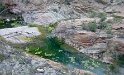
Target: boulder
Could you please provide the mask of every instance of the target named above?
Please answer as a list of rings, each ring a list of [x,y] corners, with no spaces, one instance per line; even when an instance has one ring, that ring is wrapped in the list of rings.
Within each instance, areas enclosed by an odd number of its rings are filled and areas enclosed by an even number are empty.
[[[41,33],[39,32],[37,27],[33,27],[23,26],[22,27],[10,28],[0,29],[0,36],[1,36],[7,41],[14,43],[24,43],[28,42],[32,40],[31,38],[34,37],[41,35]]]

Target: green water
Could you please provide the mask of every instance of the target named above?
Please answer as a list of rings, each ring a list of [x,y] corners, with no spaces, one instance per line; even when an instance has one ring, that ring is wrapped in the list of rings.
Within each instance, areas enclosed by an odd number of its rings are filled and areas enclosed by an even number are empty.
[[[31,44],[25,45],[25,50],[30,53],[32,54],[39,55],[37,56],[41,57],[55,61],[61,63],[65,65],[69,68],[77,68],[85,70],[88,70],[98,75],[118,75],[118,71],[115,70],[117,69],[113,69],[119,66],[117,65],[116,67],[115,63],[113,67],[113,65],[106,64],[99,61],[91,58],[88,56],[84,54],[80,53],[72,47],[64,43],[64,41],[62,38],[61,40],[56,37],[53,37],[51,33],[50,31],[49,33],[49,27],[46,28],[42,27],[38,27],[40,32],[43,34],[39,37],[36,37],[33,42],[33,44]],[[113,72],[117,71],[116,72],[116,73]]]
[[[42,39],[40,43],[39,42],[31,45],[31,44],[28,46],[26,46],[26,51],[32,54],[34,54],[44,58],[49,59],[54,61],[59,62],[67,66],[69,67],[67,68],[77,68],[87,70],[89,70],[99,75],[104,75],[106,70],[105,68],[105,64],[102,63],[97,60],[91,58],[81,53],[74,51],[74,48],[71,47],[67,45],[62,41],[55,37],[49,37],[51,36],[47,37],[43,39]]]

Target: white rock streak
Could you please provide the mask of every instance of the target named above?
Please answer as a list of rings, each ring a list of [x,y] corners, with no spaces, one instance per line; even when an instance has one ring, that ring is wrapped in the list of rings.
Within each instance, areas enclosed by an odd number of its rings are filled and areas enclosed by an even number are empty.
[[[38,30],[37,27],[34,27],[22,26],[23,27],[11,28],[0,29],[0,37],[1,35],[4,39],[5,37],[5,41],[6,40],[13,43],[25,43],[30,41],[28,40],[29,38],[37,36],[41,34]],[[27,39],[27,40],[26,41],[26,39]]]

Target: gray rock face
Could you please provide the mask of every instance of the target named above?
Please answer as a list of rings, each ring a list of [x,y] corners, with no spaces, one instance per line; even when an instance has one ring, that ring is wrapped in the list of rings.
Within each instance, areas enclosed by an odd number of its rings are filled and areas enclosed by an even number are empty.
[[[109,4],[114,3],[116,5],[120,3],[123,3],[124,0],[34,0],[36,1],[32,0],[3,0],[2,2],[5,4],[13,5],[16,4],[16,6],[11,6],[11,12],[16,13],[20,13],[22,14],[25,21],[25,22],[30,23],[34,23],[42,25],[44,24],[48,24],[56,22],[60,20],[66,19],[83,18],[88,16],[88,12],[92,12],[92,10],[99,11],[101,11],[101,9],[108,8],[110,7],[110,9],[114,7],[111,5],[107,6],[96,2],[101,2]],[[106,9],[106,12],[110,12],[111,10]]]

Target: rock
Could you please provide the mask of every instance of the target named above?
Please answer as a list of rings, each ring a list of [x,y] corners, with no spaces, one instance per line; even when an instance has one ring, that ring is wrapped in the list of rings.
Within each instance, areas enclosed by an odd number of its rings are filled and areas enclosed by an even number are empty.
[[[65,43],[66,43],[78,50],[78,51],[87,55],[93,58],[98,59],[102,61],[103,55],[106,51],[108,47],[107,40],[105,39],[108,39],[108,35],[103,31],[101,31],[97,33],[95,33],[93,32],[80,29],[77,28],[81,28],[81,23],[84,23],[79,21],[79,23],[75,21],[67,20],[69,21],[61,21],[58,26],[53,32],[55,35],[56,36],[59,38],[63,38],[65,39]]]
[[[102,60],[102,62],[110,64],[112,64],[112,62],[113,58],[109,56],[104,56]]]
[[[23,17],[25,22],[30,23],[31,23],[39,25],[44,25],[57,22],[60,20],[64,19],[64,17],[59,14],[55,13],[44,13],[36,12],[32,12],[30,13],[25,13],[21,16]]]
[[[113,35],[119,38],[124,38],[124,24],[123,23],[121,24],[116,24],[112,25],[112,31]]]
[[[15,14],[19,14],[23,11],[20,11],[18,8],[14,8],[10,10],[10,12]]]
[[[28,0],[31,1],[29,2],[35,5],[38,5],[43,4],[44,0],[34,0],[36,1],[32,0]]]
[[[124,12],[122,13],[114,13],[114,16],[119,17],[124,19]]]
[[[94,42],[97,37],[95,33],[86,31],[78,31],[77,34],[76,34],[71,37],[70,36],[70,40],[74,43],[74,41],[77,41],[79,44],[80,45],[84,47],[91,46],[92,46]]]
[[[103,55],[106,51],[107,47],[107,43],[98,43],[94,44],[94,45],[87,48],[82,48],[78,51],[85,54],[92,58],[96,59],[100,59],[99,60],[103,62],[104,55],[103,57]],[[107,61],[106,63],[108,63]],[[102,59],[103,60],[101,60],[101,59]],[[105,62],[105,61],[104,60],[104,62]]]
[[[114,24],[116,25],[112,25],[112,28],[115,30],[123,30],[124,28],[124,24]]]
[[[114,43],[115,44],[117,49],[116,49],[120,54],[124,54],[124,39],[122,38],[114,38],[116,39],[112,39],[112,43]]]
[[[37,68],[37,71],[41,73],[44,73],[44,69],[40,68]]]
[[[40,35],[42,34],[38,31],[37,27],[34,27],[22,26],[23,27],[11,28],[0,29],[0,36],[1,36],[7,41],[14,43],[25,43],[31,41],[31,37],[35,37]]]

